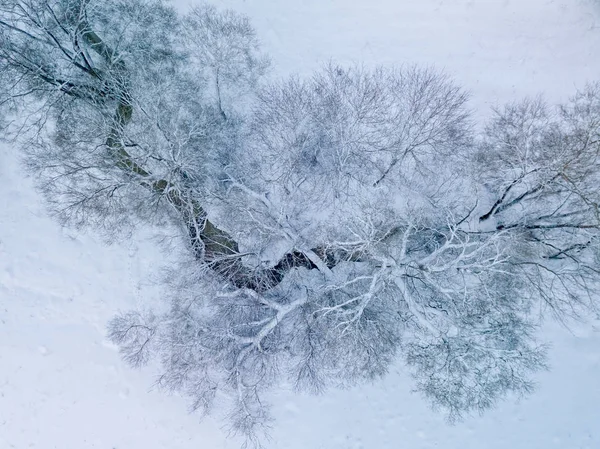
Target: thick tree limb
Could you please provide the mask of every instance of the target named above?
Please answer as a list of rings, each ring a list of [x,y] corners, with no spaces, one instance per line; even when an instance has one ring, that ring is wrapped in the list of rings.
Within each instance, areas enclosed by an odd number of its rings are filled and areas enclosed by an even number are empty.
[[[77,68],[80,73],[91,78],[95,82],[102,81],[105,90],[97,89],[93,84],[87,85],[82,82],[65,79],[16,53],[16,49],[4,49],[5,59],[11,59],[13,66],[30,77],[58,87],[59,91],[73,97],[103,105],[112,100],[116,105],[105,143],[118,168],[138,179],[139,184],[155,195],[165,199],[178,213],[186,229],[194,255],[212,270],[225,278],[239,288],[251,288],[261,292],[278,284],[290,269],[300,266],[328,271],[332,256],[327,263],[322,261],[320,254],[327,258],[327,250],[321,249],[301,251],[295,250],[286,255],[272,268],[255,273],[243,264],[238,244],[233,237],[210,221],[207,212],[189,189],[173,180],[157,179],[150,170],[139,163],[129,152],[123,141],[125,130],[131,121],[134,113],[134,106],[128,86],[128,69],[125,61],[118,52],[105,42],[94,30],[87,18],[86,8],[89,2],[85,0],[74,6],[71,16],[75,23],[62,24],[54,11],[47,5],[52,18],[71,40],[73,50],[66,48],[59,38],[34,17],[28,15],[30,25],[35,31],[26,30],[1,20],[0,27],[18,33],[25,38],[59,50],[67,62]],[[108,71],[95,67],[93,59],[87,56],[86,47],[104,61]]]

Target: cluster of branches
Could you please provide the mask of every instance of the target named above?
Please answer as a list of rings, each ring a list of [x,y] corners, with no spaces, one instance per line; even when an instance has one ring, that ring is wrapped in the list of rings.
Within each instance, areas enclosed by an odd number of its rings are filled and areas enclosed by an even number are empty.
[[[482,134],[474,132],[466,94],[446,76],[430,68],[369,69],[328,66],[311,78],[268,83],[263,80],[268,64],[247,17],[203,5],[182,16],[159,0],[0,0],[0,102],[15,120],[5,128],[20,141],[28,170],[34,174],[53,214],[64,224],[92,229],[109,238],[151,222],[175,224],[188,251],[165,283],[170,308],[164,313],[133,311],[119,315],[109,325],[109,334],[129,363],[138,367],[155,356],[162,364],[159,386],[189,395],[193,409],[210,413],[218,397],[228,403],[230,428],[257,446],[271,419],[265,397],[272,388],[289,382],[299,390],[316,392],[380,378],[400,359],[412,369],[418,389],[452,419],[489,408],[508,393],[530,393],[533,373],[545,367],[544,347],[535,340],[539,312],[550,311],[561,320],[594,309],[599,277],[599,226],[600,84],[588,86],[565,105],[551,109],[539,98],[498,108]]]

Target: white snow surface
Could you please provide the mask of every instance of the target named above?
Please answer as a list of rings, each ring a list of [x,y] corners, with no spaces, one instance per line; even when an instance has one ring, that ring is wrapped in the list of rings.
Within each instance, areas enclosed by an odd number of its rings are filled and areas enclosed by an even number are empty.
[[[59,228],[47,215],[30,179],[24,179],[14,150],[7,146],[0,148],[0,440],[0,449],[211,449],[239,447],[241,441],[226,436],[217,421],[187,414],[185,400],[153,390],[153,370],[135,371],[123,365],[114,347],[105,342],[105,322],[117,311],[159,303],[161,290],[149,280],[156,277],[166,258],[144,231],[127,242],[106,247],[99,238]],[[385,64],[420,63],[444,68],[473,93],[472,107],[484,118],[490,105],[542,92],[552,101],[564,100],[587,81],[600,79],[600,2],[584,0],[223,0],[219,3],[249,14],[273,62],[276,77],[296,73],[307,75],[331,59],[344,63]],[[536,394],[519,402],[510,398],[482,417],[474,416],[455,426],[448,425],[412,390],[412,382],[400,366],[381,382],[344,391],[333,391],[319,397],[297,396],[285,391],[273,394],[275,421],[269,449],[600,449],[600,332],[591,323],[565,328],[549,322],[543,336],[552,343],[550,372],[540,374]]]

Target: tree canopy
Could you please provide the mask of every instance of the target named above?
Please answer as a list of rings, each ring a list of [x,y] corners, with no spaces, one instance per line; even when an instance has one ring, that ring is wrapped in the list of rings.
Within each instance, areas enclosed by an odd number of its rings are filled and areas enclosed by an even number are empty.
[[[162,366],[158,384],[188,395],[194,409],[210,414],[216,400],[228,403],[227,424],[257,446],[271,419],[264,394],[282,383],[311,392],[378,379],[400,360],[410,368],[418,390],[451,419],[489,408],[508,393],[530,393],[534,373],[546,367],[544,345],[535,337],[541,312],[564,320],[596,310],[599,274],[600,130],[600,84],[588,85],[565,104],[553,108],[537,97],[498,108],[482,132],[477,131],[466,93],[452,79],[435,69],[410,66],[371,69],[330,64],[308,79],[293,78],[272,83],[267,76],[269,62],[248,19],[236,12],[200,5],[183,16],[160,0],[0,0],[0,101],[10,119],[5,132],[14,134],[52,214],[65,225],[82,227],[111,240],[153,222],[176,227],[186,249],[164,285],[168,311],[155,307],[121,314],[108,324],[108,337],[119,345],[125,360],[136,367],[156,357]]]

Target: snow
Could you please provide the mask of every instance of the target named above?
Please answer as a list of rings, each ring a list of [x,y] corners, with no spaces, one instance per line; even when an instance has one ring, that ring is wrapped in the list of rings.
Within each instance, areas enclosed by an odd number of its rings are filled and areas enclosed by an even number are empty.
[[[281,77],[292,73],[307,75],[331,60],[343,63],[363,64],[367,66],[413,64],[433,65],[446,70],[473,94],[472,105],[478,113],[488,114],[489,106],[525,96],[543,93],[553,101],[563,100],[588,81],[597,80],[600,48],[600,3],[596,0],[310,0],[292,1],[270,0],[220,0],[219,4],[249,14],[267,51],[273,60],[275,74]]]
[[[214,441],[210,448],[224,447],[220,429],[213,423],[198,424],[198,417],[187,414],[184,401],[150,390],[154,380],[148,373],[135,372],[125,367],[114,348],[105,343],[104,330],[107,320],[118,311],[157,301],[157,287],[147,282],[147,275],[157,272],[151,267],[163,259],[154,245],[144,240],[108,247],[93,239],[63,230],[48,218],[29,180],[22,179],[13,154],[3,147],[0,153],[0,178],[4,184],[0,201],[3,206],[0,216],[0,448],[78,449],[97,448],[107,449],[136,448],[202,448],[206,440]]]
[[[104,337],[104,324],[117,311],[159,302],[160,290],[152,282],[165,258],[143,232],[127,242],[106,247],[99,238],[65,230],[49,219],[29,180],[23,178],[14,153],[8,146],[0,148],[0,211],[0,449],[158,449],[237,448],[240,442],[225,435],[218,422],[187,414],[185,400],[153,390],[153,370],[134,371],[126,367]],[[374,64],[425,63],[443,67],[472,92],[474,110],[485,117],[489,105],[543,91],[552,101],[560,101],[600,73],[600,3],[589,0],[417,0],[306,0],[294,2],[277,0],[222,0],[218,3],[249,13],[274,64],[275,77],[295,73],[306,75],[329,60]],[[519,402],[509,399],[487,414],[450,427],[412,390],[412,383],[400,366],[382,382],[345,391],[332,391],[321,397],[297,396],[284,391],[273,394],[275,421],[270,449],[394,449],[398,447],[456,449],[597,449],[600,445],[600,333],[587,323],[568,330],[550,322],[544,336],[553,343],[550,372],[541,374],[536,394]]]

